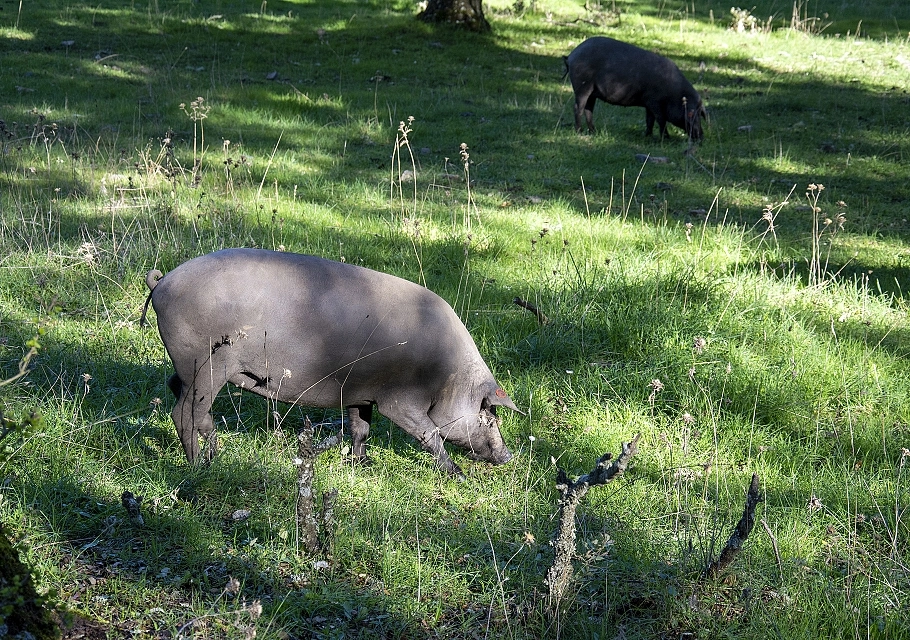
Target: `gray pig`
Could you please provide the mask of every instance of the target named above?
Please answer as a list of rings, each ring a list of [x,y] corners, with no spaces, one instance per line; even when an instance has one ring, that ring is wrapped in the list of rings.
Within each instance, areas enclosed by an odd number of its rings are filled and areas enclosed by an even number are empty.
[[[512,457],[500,433],[496,405],[518,411],[504,390],[499,387],[461,320],[444,300],[426,288],[391,275],[312,256],[252,249],[227,249],[190,260],[163,276],[155,269],[145,277],[161,337],[176,371],[167,384],[178,400],[171,414],[188,460],[195,463],[200,455],[199,435],[208,439],[215,429],[209,408],[226,381],[273,400],[308,406],[347,408],[353,457],[364,461],[373,405],[432,453],[439,468],[461,478],[461,471],[442,446],[446,440],[467,450],[469,457],[501,465]]]
[[[652,135],[655,119],[662,137],[667,137],[666,123],[670,122],[685,131],[694,142],[703,138],[701,120],[707,116],[699,95],[673,62],[663,56],[611,38],[593,36],[577,46],[564,60],[575,94],[575,126],[577,131],[582,132],[582,115],[586,120],[588,130],[594,132],[592,117],[596,99],[620,106],[640,106],[646,108],[646,135]]]

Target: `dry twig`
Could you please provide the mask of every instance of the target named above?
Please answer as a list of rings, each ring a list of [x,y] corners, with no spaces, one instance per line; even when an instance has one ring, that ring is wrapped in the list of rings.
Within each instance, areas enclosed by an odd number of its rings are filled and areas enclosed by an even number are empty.
[[[783,574],[782,561],[777,540],[770,527],[764,519],[761,519],[761,523],[769,537],[772,543],[773,550],[777,561],[781,581],[783,581]]]
[[[297,486],[296,519],[298,544],[308,553],[320,551],[329,555],[332,546],[333,518],[334,505],[338,492],[336,488],[323,493],[321,518],[317,520],[316,509],[313,496],[314,464],[318,455],[340,443],[341,435],[330,436],[314,446],[314,428],[309,418],[305,417],[304,424],[297,436],[298,442],[298,455],[294,462],[298,470]]]
[[[598,461],[593,470],[572,482],[561,468],[557,470],[557,488],[560,492],[559,505],[559,520],[557,530],[552,543],[555,549],[553,565],[548,569],[545,581],[548,587],[548,605],[551,610],[557,610],[560,602],[572,579],[573,570],[572,561],[576,550],[575,521],[575,513],[578,505],[591,486],[607,484],[625,471],[631,459],[636,454],[640,433],[628,443],[623,443],[621,453],[611,464],[607,464],[612,458],[612,453],[606,453]]]
[[[132,522],[138,525],[144,525],[144,520],[140,510],[141,497],[137,497],[129,491],[124,491],[121,497],[121,503],[128,513]]]
[[[515,297],[513,301],[515,304],[533,313],[537,318],[540,325],[547,324],[549,320],[546,315],[542,312],[534,305],[524,300],[520,297]]]
[[[746,502],[743,514],[716,561],[711,562],[702,574],[702,578],[709,578],[714,577],[730,564],[742,548],[753,528],[755,523],[755,509],[758,503],[763,501],[760,492],[760,487],[758,475],[754,473],[747,493]]]

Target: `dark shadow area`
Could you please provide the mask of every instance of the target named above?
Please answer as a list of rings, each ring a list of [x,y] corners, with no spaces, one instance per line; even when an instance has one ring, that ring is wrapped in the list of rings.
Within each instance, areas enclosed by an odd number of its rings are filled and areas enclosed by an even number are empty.
[[[73,565],[86,577],[77,591],[58,594],[62,608],[80,609],[83,602],[95,599],[114,600],[124,596],[118,582],[131,581],[137,590],[152,589],[158,592],[159,607],[138,618],[128,615],[105,621],[106,631],[114,636],[136,634],[159,637],[178,631],[166,621],[187,599],[218,598],[224,602],[213,620],[199,619],[196,628],[217,636],[246,624],[251,630],[259,626],[244,610],[255,601],[260,601],[270,626],[290,629],[297,638],[330,630],[348,637],[421,637],[419,622],[407,620],[387,607],[382,591],[368,584],[351,583],[332,575],[332,571],[309,571],[296,577],[255,560],[255,553],[244,552],[242,539],[274,532],[258,530],[248,522],[212,521],[211,516],[190,518],[172,512],[154,513],[154,507],[143,506],[144,524],[132,523],[121,505],[94,494],[91,488],[64,477],[26,488],[40,498],[35,506],[50,513],[48,532],[61,547],[61,562]],[[238,548],[213,549],[205,531],[211,526],[238,540]],[[240,582],[238,591],[232,594],[223,593],[232,577]],[[60,504],[67,506],[69,515],[58,514]],[[178,619],[177,625],[192,623],[192,618]],[[222,489],[227,493],[238,488],[229,484]],[[175,504],[177,511],[186,510]]]

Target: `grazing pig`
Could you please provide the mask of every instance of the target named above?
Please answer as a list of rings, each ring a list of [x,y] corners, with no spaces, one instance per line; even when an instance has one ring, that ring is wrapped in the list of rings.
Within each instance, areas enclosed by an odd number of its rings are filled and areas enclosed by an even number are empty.
[[[512,457],[500,434],[496,405],[518,410],[504,390],[499,387],[461,320],[444,300],[426,288],[399,278],[360,267],[311,256],[254,249],[227,249],[190,260],[163,276],[155,269],[146,276],[150,300],[156,312],[160,335],[176,371],[167,384],[178,399],[171,414],[189,462],[196,462],[200,453],[199,435],[208,438],[215,430],[209,408],[226,381],[273,400],[309,406],[347,408],[354,458],[364,460],[373,404],[432,454],[440,468],[455,476],[463,475],[442,446],[446,440],[467,450],[470,457],[501,465]]]
[[[651,136],[655,119],[662,137],[667,137],[666,122],[685,130],[692,141],[699,141],[703,136],[701,120],[707,116],[699,95],[673,62],[662,56],[627,43],[604,37],[592,37],[577,46],[564,60],[575,94],[575,126],[577,131],[582,132],[582,115],[586,120],[588,129],[593,132],[593,110],[597,99],[620,106],[640,106],[646,108],[646,135]]]

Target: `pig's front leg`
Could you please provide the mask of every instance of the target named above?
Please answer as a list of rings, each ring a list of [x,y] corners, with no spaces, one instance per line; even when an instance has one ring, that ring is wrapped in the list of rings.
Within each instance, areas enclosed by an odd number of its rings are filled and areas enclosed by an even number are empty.
[[[422,447],[433,455],[435,459],[437,467],[443,471],[461,481],[465,481],[465,475],[455,462],[450,457],[444,447],[444,442],[441,436],[438,428],[434,426],[432,430],[424,433],[421,442]]]
[[[355,461],[362,464],[370,464],[370,460],[366,454],[365,445],[366,440],[369,434],[372,412],[372,404],[354,405],[347,407],[348,421],[348,428],[350,431],[352,439],[352,456]]]
[[[465,477],[461,469],[452,461],[444,447],[444,440],[439,428],[426,412],[429,408],[431,402],[416,402],[406,399],[400,402],[397,398],[390,396],[377,404],[378,410],[410,435],[419,441],[423,449],[432,454],[435,460],[437,467],[448,474],[462,481]]]

